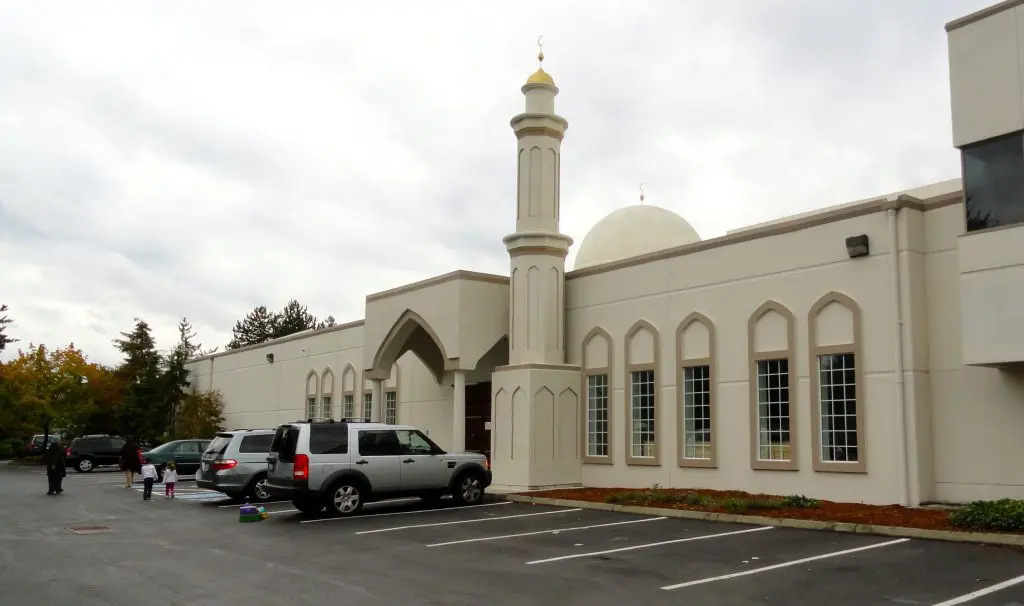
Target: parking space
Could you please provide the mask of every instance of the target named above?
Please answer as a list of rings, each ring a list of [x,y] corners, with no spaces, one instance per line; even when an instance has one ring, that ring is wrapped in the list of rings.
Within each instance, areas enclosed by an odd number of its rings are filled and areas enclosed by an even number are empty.
[[[113,534],[67,539],[70,574],[95,593],[94,579],[108,574],[108,562],[131,566],[143,578],[164,578],[167,569],[183,581],[170,587],[145,585],[145,599],[181,603],[256,603],[270,594],[295,605],[323,603],[324,595],[349,596],[352,603],[480,604],[644,604],[743,605],[773,603],[841,606],[886,604],[1005,606],[1024,603],[1024,552],[1017,549],[688,520],[515,503],[495,498],[475,507],[455,507],[449,499],[431,507],[416,498],[369,504],[360,515],[346,518],[301,514],[288,501],[265,504],[270,519],[254,524],[238,524],[238,503],[182,482],[175,500],[160,498],[144,505],[136,490],[125,489],[117,472],[71,475],[65,487],[74,500],[38,497],[45,505],[16,520],[7,513],[5,539],[29,540],[34,527],[46,528],[48,517],[91,516],[111,526]],[[74,544],[87,541],[99,559],[74,560]],[[0,582],[17,584],[23,580],[0,571]],[[0,504],[10,511],[7,493],[0,490]],[[231,577],[215,574],[230,561]],[[30,578],[35,568],[25,566],[21,574]],[[46,530],[47,542],[60,537]],[[20,542],[19,551],[36,543]]]

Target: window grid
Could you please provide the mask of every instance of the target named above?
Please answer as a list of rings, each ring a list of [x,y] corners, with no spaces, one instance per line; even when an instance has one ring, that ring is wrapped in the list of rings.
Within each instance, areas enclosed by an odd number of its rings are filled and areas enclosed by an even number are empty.
[[[821,438],[821,461],[833,463],[859,463],[859,446],[858,441],[855,358],[853,353],[836,354],[818,356],[818,364],[820,395],[819,411]]]
[[[389,424],[397,424],[397,391],[386,391],[385,396],[384,423]]]
[[[364,392],[363,403],[363,417],[367,419],[372,420],[372,392]]]
[[[630,391],[631,395],[631,456],[635,458],[654,458],[656,450],[655,413],[654,370],[631,371]]]
[[[316,396],[308,395],[306,403],[306,413],[304,418],[309,419],[315,419],[317,412],[317,400]]]
[[[758,458],[763,461],[789,461],[791,456],[790,445],[790,404],[788,359],[758,360],[757,367],[758,395],[757,399],[758,419],[758,435],[757,442]]]
[[[343,394],[343,404],[342,417],[347,419],[355,417],[354,402],[354,396],[351,394]]]
[[[320,419],[323,420],[328,420],[333,418],[332,402],[333,398],[331,395],[322,396],[321,402]]]
[[[707,460],[711,459],[712,444],[711,435],[711,397],[710,365],[683,367],[683,404],[684,458]]]
[[[587,432],[586,436],[587,456],[592,457],[606,457],[609,453],[609,420],[608,397],[608,374],[603,374],[587,375]]]

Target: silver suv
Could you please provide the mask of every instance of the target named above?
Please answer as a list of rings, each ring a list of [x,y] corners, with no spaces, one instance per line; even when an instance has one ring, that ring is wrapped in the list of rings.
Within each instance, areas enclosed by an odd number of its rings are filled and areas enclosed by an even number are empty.
[[[234,499],[248,498],[253,502],[265,502],[271,497],[266,488],[267,476],[267,457],[275,434],[275,429],[250,429],[219,432],[202,455],[199,468],[196,472],[196,483],[198,487],[219,491]]]
[[[481,453],[447,453],[413,426],[348,421],[300,422],[285,424],[277,428],[267,461],[268,477],[267,487],[272,495],[290,498],[297,509],[307,513],[316,513],[326,507],[332,515],[345,516],[357,513],[366,502],[408,496],[417,496],[433,502],[450,493],[458,505],[480,504],[492,479],[487,458]]]

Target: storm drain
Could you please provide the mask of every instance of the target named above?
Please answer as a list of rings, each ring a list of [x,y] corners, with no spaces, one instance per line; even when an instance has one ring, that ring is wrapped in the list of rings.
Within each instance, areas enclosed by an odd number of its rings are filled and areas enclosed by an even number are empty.
[[[87,525],[85,526],[81,526],[67,527],[67,530],[75,534],[82,535],[98,534],[112,532],[112,530],[109,526],[101,525]]]

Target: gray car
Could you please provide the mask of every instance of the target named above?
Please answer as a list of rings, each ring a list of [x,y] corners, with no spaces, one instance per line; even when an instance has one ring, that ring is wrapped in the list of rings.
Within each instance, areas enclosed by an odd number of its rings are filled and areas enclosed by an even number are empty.
[[[287,423],[277,428],[267,461],[268,475],[267,488],[272,495],[290,498],[297,509],[307,513],[316,513],[326,507],[331,515],[344,516],[358,513],[365,502],[408,496],[418,496],[430,502],[450,493],[457,504],[468,505],[480,503],[492,479],[487,458],[482,453],[447,453],[422,432],[413,426],[345,421]]]
[[[275,429],[247,429],[222,432],[218,433],[202,455],[199,468],[196,473],[196,483],[198,487],[215,490],[237,499],[247,498],[252,502],[264,502],[270,499],[270,493],[266,490],[267,474],[267,457],[275,434]]]

